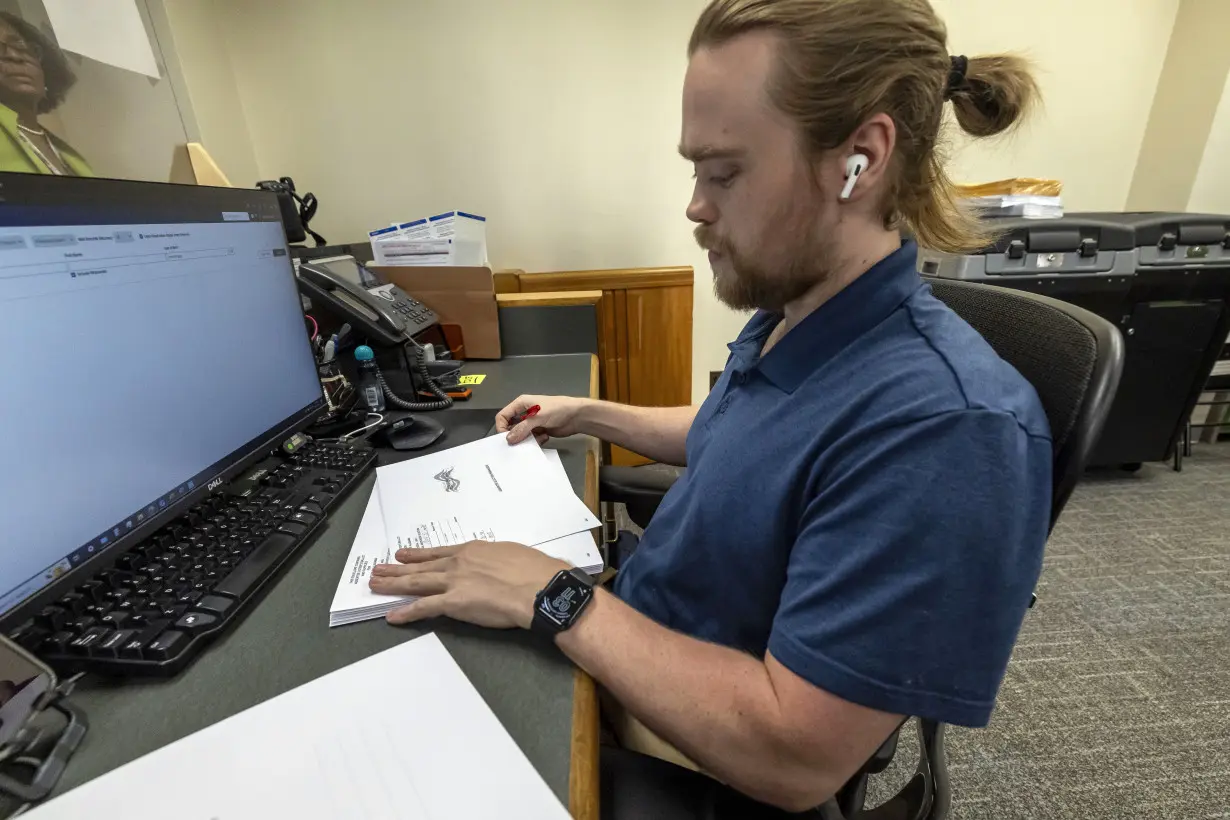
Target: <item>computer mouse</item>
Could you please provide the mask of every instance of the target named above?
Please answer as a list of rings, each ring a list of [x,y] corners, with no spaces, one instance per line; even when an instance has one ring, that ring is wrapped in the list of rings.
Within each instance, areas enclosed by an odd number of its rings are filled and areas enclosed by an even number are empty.
[[[434,443],[444,435],[445,429],[438,421],[422,415],[412,417],[411,423],[395,430],[386,431],[385,435],[389,446],[397,450],[416,450],[425,448]]]

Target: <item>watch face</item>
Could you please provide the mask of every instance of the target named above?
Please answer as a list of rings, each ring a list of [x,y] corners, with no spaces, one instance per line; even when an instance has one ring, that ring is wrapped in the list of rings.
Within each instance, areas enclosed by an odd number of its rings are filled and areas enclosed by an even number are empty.
[[[545,591],[538,604],[539,614],[561,627],[567,624],[591,597],[593,593],[592,588],[567,574],[554,580]]]

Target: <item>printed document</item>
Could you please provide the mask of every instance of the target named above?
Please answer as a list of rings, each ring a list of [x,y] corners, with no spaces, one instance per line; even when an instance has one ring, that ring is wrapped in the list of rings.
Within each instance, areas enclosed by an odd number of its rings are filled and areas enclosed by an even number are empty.
[[[389,549],[444,546],[473,540],[506,541],[534,545],[600,526],[598,520],[578,497],[555,476],[552,465],[533,437],[512,447],[501,434],[378,469],[377,482]]]
[[[414,600],[414,596],[388,596],[372,592],[368,584],[373,566],[382,563],[395,563],[394,550],[390,549],[386,538],[379,490],[373,488],[329,611],[329,623],[331,627],[384,617],[389,611]],[[551,556],[566,561],[592,575],[600,573],[605,567],[591,532],[583,531],[532,546]],[[548,449],[542,452],[550,464],[554,480],[563,491],[572,493],[571,485],[556,450]]]
[[[566,820],[568,813],[499,722],[439,639],[430,633],[329,674],[204,729],[74,789],[22,816],[31,820],[168,820],[238,820],[362,818],[366,820]]]

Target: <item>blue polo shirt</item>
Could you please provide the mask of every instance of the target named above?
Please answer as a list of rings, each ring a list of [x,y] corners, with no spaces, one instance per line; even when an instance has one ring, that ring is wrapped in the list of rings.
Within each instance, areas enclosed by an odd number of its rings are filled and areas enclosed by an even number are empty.
[[[763,357],[760,350],[781,316],[762,312],[754,315],[736,341],[723,374],[697,414],[687,438],[687,470],[665,497],[635,553],[618,575],[615,593],[637,609],[674,630],[761,656],[767,651],[796,674],[838,697],[879,710],[971,726],[985,726],[1040,569],[1051,501],[1052,449],[1047,421],[1034,389],[970,327],[935,297],[915,272],[916,246],[907,242],[795,326]]]

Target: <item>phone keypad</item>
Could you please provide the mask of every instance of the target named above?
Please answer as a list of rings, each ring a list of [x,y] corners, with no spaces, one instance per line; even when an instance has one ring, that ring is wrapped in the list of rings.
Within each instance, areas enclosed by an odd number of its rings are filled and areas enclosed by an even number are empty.
[[[420,329],[426,328],[436,322],[437,318],[432,310],[413,298],[403,294],[403,297],[393,303],[392,308],[401,315],[407,327],[408,332],[413,333]]]

